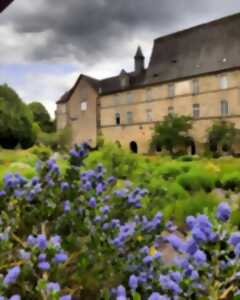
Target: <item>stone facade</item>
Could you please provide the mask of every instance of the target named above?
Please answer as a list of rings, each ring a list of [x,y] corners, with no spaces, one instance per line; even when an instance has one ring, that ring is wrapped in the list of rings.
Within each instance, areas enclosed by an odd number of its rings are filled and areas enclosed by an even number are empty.
[[[168,62],[170,71],[166,74],[168,80],[164,80],[164,74],[158,73],[154,61],[162,67],[156,56],[162,40],[166,45],[166,39],[173,43],[174,37],[179,41],[179,35],[184,40],[186,35],[193,34],[194,30],[199,30],[201,26],[155,40],[153,52],[148,69],[144,69],[144,58],[140,48],[135,56],[135,72],[127,73],[122,69],[120,75],[100,81],[81,75],[73,88],[69,91],[58,101],[57,110],[57,126],[59,130],[67,126],[71,126],[73,131],[73,142],[78,143],[89,139],[92,146],[96,145],[97,134],[101,132],[107,141],[118,142],[124,147],[142,153],[147,153],[153,132],[154,125],[170,113],[192,116],[194,120],[192,134],[195,144],[190,151],[199,153],[203,151],[208,129],[216,120],[225,119],[236,124],[236,127],[240,129],[240,59],[233,62],[229,53],[226,53],[226,47],[231,48],[231,45],[223,45],[224,50],[219,59],[219,65],[217,70],[215,62],[213,66],[206,65],[207,71],[197,71],[204,64],[200,48],[199,60],[194,61],[192,69],[182,77],[181,73],[176,79],[173,71],[172,80],[168,79],[171,74],[171,68],[175,69],[180,53],[175,53],[176,60]],[[221,26],[230,30],[235,22],[240,22],[240,14],[202,25],[203,29],[208,33],[208,29],[214,35],[216,31],[215,27]],[[216,49],[210,44],[217,57],[221,51],[219,44]],[[83,102],[87,105],[86,110],[81,106]],[[237,48],[240,52],[240,38]],[[186,58],[186,64],[193,63]],[[159,76],[163,78],[156,79]]]

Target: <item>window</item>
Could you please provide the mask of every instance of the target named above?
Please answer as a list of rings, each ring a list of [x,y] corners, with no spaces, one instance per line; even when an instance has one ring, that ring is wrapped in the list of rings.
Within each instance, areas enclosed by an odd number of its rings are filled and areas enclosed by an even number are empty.
[[[148,101],[152,99],[151,90],[151,88],[147,88],[145,91],[146,102],[147,101]]]
[[[127,103],[130,104],[133,102],[133,94],[130,92],[128,92],[127,95]]]
[[[174,113],[174,108],[175,107],[171,106],[169,107],[168,108],[168,115],[173,115]]]
[[[226,75],[222,75],[220,78],[220,88],[223,89],[227,89],[228,87],[228,79]]]
[[[222,100],[221,103],[221,116],[227,116],[229,114],[229,110],[228,103],[226,100]]]
[[[174,83],[170,83],[168,86],[168,94],[169,98],[173,98],[175,95],[175,87]]]
[[[86,111],[87,109],[87,102],[85,101],[81,101],[81,105],[80,103],[81,107],[81,111]]]
[[[120,115],[120,113],[116,113],[115,116],[115,123],[117,126],[121,124]]]
[[[149,122],[153,121],[153,113],[151,109],[147,109],[146,112],[146,121]]]
[[[131,124],[133,121],[133,113],[131,112],[127,112],[126,116],[127,124]]]
[[[197,104],[193,104],[193,118],[199,118],[200,116],[200,105],[196,103]]]
[[[192,84],[192,94],[195,95],[199,93],[199,80],[197,79],[193,79]]]

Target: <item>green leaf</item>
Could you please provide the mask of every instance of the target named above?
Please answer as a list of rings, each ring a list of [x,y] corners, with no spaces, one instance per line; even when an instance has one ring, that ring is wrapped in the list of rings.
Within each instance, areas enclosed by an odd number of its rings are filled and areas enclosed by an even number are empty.
[[[133,296],[133,300],[141,300],[141,295],[138,293],[134,293]]]

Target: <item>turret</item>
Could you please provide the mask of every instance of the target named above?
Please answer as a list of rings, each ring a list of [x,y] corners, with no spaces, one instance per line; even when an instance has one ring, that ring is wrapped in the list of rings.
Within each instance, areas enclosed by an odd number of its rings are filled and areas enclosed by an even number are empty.
[[[135,56],[134,58],[135,60],[135,73],[138,74],[142,72],[143,70],[144,72],[145,64],[145,57],[144,57],[140,46],[139,45]]]

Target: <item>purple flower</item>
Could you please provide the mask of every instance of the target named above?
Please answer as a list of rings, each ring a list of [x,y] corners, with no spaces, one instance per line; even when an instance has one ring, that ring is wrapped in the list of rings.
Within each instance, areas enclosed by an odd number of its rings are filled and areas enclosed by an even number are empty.
[[[148,299],[149,300],[163,300],[163,298],[159,293],[155,292],[153,293],[152,293]]]
[[[36,243],[39,249],[41,250],[45,250],[47,248],[48,244],[46,237],[44,234],[40,234],[42,235],[38,235],[37,238]]]
[[[20,258],[25,261],[28,261],[31,257],[31,253],[26,251],[22,249],[18,252],[20,253]]]
[[[74,158],[79,158],[79,153],[74,149],[73,148],[70,152],[70,155]]]
[[[172,280],[169,276],[165,275],[160,275],[159,280],[159,282],[163,290],[167,290],[171,291],[175,294],[179,294],[181,291],[181,289],[177,283]]]
[[[195,253],[198,249],[198,247],[196,243],[193,239],[191,239],[187,241],[185,245],[185,252],[190,255],[194,255]]]
[[[43,271],[48,271],[50,268],[50,264],[48,262],[44,261],[40,262],[38,264],[39,269]]]
[[[205,234],[200,228],[196,227],[194,227],[192,231],[192,236],[195,241],[200,243],[204,242],[203,243],[207,242],[207,238]]]
[[[12,296],[8,299],[11,300],[21,300],[21,299],[20,295],[17,294]]]
[[[110,211],[110,207],[107,205],[103,207],[99,210],[105,215],[107,215],[109,212]]]
[[[201,266],[205,264],[207,262],[207,258],[205,253],[203,251],[199,250],[198,249],[194,255],[194,258],[196,263]]]
[[[63,263],[67,261],[68,257],[64,252],[62,252],[57,254],[56,254],[54,258],[54,260],[55,262],[61,264],[59,263]]]
[[[0,191],[0,197],[2,197],[6,196],[6,192],[4,191]]]
[[[4,285],[8,286],[16,282],[17,279],[20,274],[20,270],[19,266],[18,266],[11,268],[8,272],[3,281],[4,283]]]
[[[97,224],[100,222],[101,222],[101,217],[100,216],[96,216],[94,220],[94,223]]]
[[[100,184],[97,184],[96,190],[96,194],[99,195],[102,193],[103,193],[105,187],[103,183],[98,183]]]
[[[27,241],[28,245],[33,246],[35,245],[37,241],[35,237],[31,235],[29,235],[27,239]]]
[[[60,296],[60,300],[71,300],[72,298],[72,296],[70,295],[66,295],[61,297]]]
[[[227,203],[221,203],[218,207],[217,211],[216,216],[219,221],[224,222],[224,223],[228,221],[231,215],[231,209]]]
[[[64,213],[66,213],[70,211],[71,210],[71,206],[69,201],[68,200],[64,202]]]
[[[173,234],[169,236],[166,239],[173,248],[177,251],[182,252],[184,248],[184,244],[182,240],[177,236]]]
[[[93,197],[91,197],[88,203],[89,207],[94,208],[96,208],[96,199]]]
[[[61,191],[64,192],[68,190],[69,188],[69,184],[66,182],[62,182],[61,185]]]
[[[189,230],[192,230],[196,223],[196,218],[192,216],[188,216],[186,219],[186,223]]]
[[[123,286],[119,286],[117,289],[117,300],[127,300],[126,294],[126,290]]]
[[[129,286],[132,290],[136,290],[138,286],[138,277],[134,276],[136,275],[131,275],[128,282]]]
[[[61,244],[61,237],[57,235],[56,235],[52,237],[51,237],[50,241],[54,248],[60,248]]]
[[[54,282],[50,282],[49,284],[48,282],[46,289],[48,294],[52,294],[54,292],[60,292],[61,288],[60,290],[60,286],[59,284]]]
[[[233,233],[229,239],[228,243],[232,245],[233,246],[235,246],[240,243],[240,232],[236,232],[234,233]]]
[[[238,243],[235,248],[235,255],[238,257],[240,257],[240,243]]]
[[[151,264],[154,259],[154,257],[152,256],[146,256],[146,258],[145,256],[143,260],[144,264]]]
[[[42,261],[41,262],[46,260],[47,255],[45,253],[41,253],[38,257],[38,261]]]

